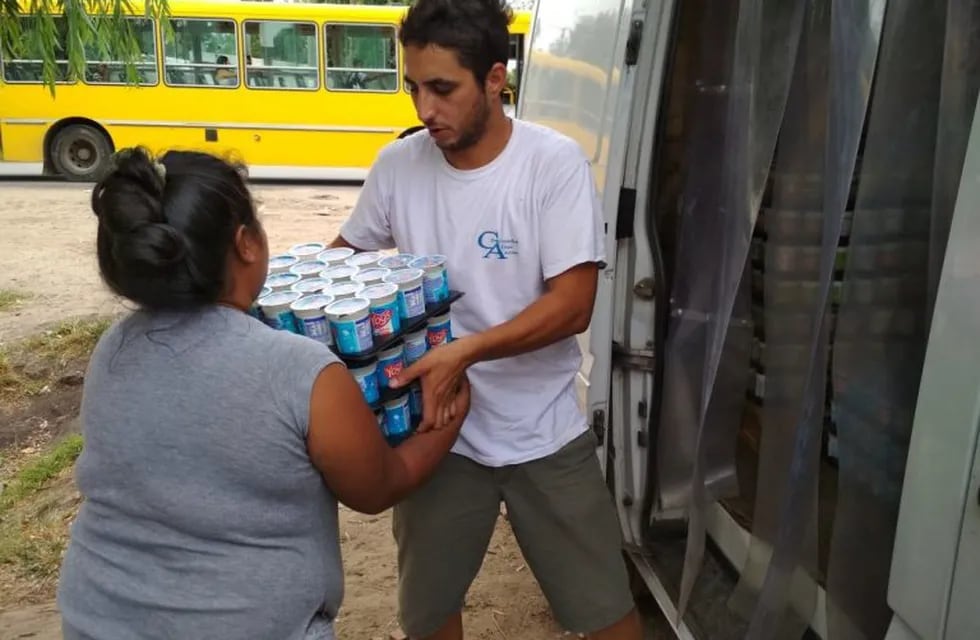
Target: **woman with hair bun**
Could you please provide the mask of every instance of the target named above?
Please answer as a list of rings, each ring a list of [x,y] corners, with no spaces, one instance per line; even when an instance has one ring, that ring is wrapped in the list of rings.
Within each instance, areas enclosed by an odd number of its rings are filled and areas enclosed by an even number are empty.
[[[429,477],[455,440],[469,404],[469,386],[462,385],[457,406],[463,409],[447,429],[418,434],[394,450],[385,442],[355,380],[327,347],[304,337],[271,329],[246,313],[267,278],[268,243],[240,169],[204,153],[172,151],[157,159],[141,148],[117,153],[114,167],[92,191],[92,208],[98,218],[97,250],[100,273],[110,289],[139,308],[114,324],[96,345],[86,377],[81,412],[85,446],[76,468],[76,481],[84,499],[62,567],[58,598],[66,640],[135,638],[330,639],[344,589],[337,525],[337,500],[360,512],[377,513],[390,507]]]

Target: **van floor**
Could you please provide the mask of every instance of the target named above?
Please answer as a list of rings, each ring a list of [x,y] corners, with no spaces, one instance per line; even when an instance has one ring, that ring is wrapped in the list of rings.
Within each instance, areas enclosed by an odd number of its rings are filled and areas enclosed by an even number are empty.
[[[743,640],[748,630],[748,620],[729,605],[738,581],[738,568],[732,566],[708,537],[704,561],[695,584],[685,621],[697,638],[705,640]],[[737,446],[736,461],[740,490],[740,495],[722,501],[722,505],[742,527],[750,531],[755,506],[758,477],[758,429],[751,418],[747,418],[740,432]],[[686,534],[675,532],[658,536],[648,544],[647,560],[659,575],[674,602],[678,599],[686,546]],[[822,455],[818,505],[819,531],[818,555],[820,584],[824,585],[837,492],[837,471]],[[804,638],[816,638],[815,634],[808,632]]]

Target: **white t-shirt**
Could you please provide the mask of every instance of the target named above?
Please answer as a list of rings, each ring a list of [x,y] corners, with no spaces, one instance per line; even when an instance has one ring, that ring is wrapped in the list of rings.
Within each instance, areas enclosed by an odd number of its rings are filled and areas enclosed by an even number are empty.
[[[512,319],[546,292],[545,281],[581,263],[604,261],[602,216],[588,161],[575,141],[544,127],[514,119],[512,134],[505,149],[490,164],[466,172],[451,167],[426,130],[394,142],[383,149],[367,177],[353,214],[340,231],[350,244],[366,250],[397,248],[404,253],[446,255],[450,287],[466,293],[451,309],[452,330],[455,337],[470,336]],[[472,407],[453,451],[489,466],[502,466],[534,460],[552,454],[584,432],[587,426],[576,401],[575,378],[582,359],[576,340],[573,336],[534,352],[474,365],[467,371],[472,385]]]

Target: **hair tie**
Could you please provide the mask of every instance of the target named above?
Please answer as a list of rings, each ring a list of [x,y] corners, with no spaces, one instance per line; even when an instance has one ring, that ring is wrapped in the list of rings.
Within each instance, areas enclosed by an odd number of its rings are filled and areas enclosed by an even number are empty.
[[[166,166],[158,161],[153,161],[153,167],[161,181],[165,183],[166,181]]]

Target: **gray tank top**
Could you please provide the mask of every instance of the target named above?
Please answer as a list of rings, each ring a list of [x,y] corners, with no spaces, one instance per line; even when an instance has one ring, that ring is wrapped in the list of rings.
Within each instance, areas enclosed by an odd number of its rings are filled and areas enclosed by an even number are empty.
[[[344,595],[335,500],[306,452],[310,390],[320,370],[338,360],[325,346],[304,337],[273,330],[238,310],[217,306],[191,314],[136,312],[113,326],[102,338],[94,351],[86,378],[81,413],[85,446],[76,468],[76,480],[84,499],[63,564],[58,597],[66,638],[114,639],[118,638],[282,640],[333,639],[332,624]]]

